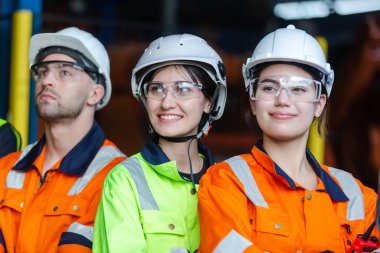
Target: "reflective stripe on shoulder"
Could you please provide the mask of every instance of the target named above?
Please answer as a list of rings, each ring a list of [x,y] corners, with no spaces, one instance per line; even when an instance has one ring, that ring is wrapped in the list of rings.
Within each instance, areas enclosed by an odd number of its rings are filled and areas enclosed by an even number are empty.
[[[190,253],[190,251],[188,249],[184,248],[172,248],[171,251],[171,253]]]
[[[227,162],[236,176],[244,186],[245,192],[248,197],[252,202],[254,205],[263,207],[268,208],[268,204],[267,203],[263,197],[253,176],[247,163],[244,159],[239,156],[236,156],[224,161]]]
[[[109,163],[114,159],[117,157],[123,157],[125,156],[120,150],[113,146],[103,146],[98,152],[89,166],[85,173],[80,177],[77,180],[68,193],[69,197],[75,195],[79,193],[85,188],[95,175]]]
[[[250,246],[253,244],[234,230],[230,230],[232,231],[226,236],[224,238],[218,245],[214,250],[213,253],[226,253],[235,252],[237,253],[242,252]]]
[[[348,221],[357,220],[361,220],[365,218],[364,207],[364,201],[362,192],[354,177],[349,173],[335,168],[329,167],[329,171],[338,181],[343,191],[349,199],[347,210],[347,217],[346,217]]]
[[[6,181],[6,188],[9,188],[22,189],[25,177],[25,173],[24,171],[20,171],[12,170],[8,173]],[[38,143],[36,141],[36,143],[26,146],[24,150],[23,150],[15,164],[16,164],[27,155],[30,150]]]
[[[6,180],[6,188],[9,188],[22,189],[25,177],[25,173],[24,171],[20,172],[22,171],[11,170],[8,174]]]
[[[138,192],[139,196],[140,205],[142,210],[159,210],[158,206],[151,192],[145,176],[142,167],[138,158],[134,157],[130,157],[120,164],[124,165],[131,175],[137,187]]]
[[[92,242],[93,240],[93,226],[88,226],[81,224],[77,222],[75,222],[71,224],[68,229],[67,232],[69,232],[81,235],[83,236]]]

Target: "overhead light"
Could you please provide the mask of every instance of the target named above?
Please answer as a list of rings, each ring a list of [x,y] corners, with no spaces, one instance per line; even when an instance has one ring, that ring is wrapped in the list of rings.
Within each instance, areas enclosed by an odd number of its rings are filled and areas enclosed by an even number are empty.
[[[275,5],[273,11],[276,16],[286,20],[308,19],[315,18],[321,18],[329,16],[330,12],[335,12],[340,15],[347,15],[361,13],[371,12],[380,10],[380,0],[314,0],[309,1],[305,0],[306,1],[290,2],[285,2],[279,3]]]
[[[380,1],[378,0],[337,0],[335,1],[334,2],[334,11],[340,15],[346,15],[358,13],[362,13],[376,11],[380,10]]]
[[[280,3],[276,4],[273,11],[276,16],[288,20],[306,19],[327,17],[330,13],[330,9],[328,5],[323,1],[305,1],[303,2],[294,2]],[[380,0],[373,0],[378,1]]]

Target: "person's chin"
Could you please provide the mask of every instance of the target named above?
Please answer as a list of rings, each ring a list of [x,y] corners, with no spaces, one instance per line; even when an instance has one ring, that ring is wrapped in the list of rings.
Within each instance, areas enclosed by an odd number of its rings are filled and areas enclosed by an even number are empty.
[[[170,137],[182,137],[190,135],[191,134],[185,134],[187,133],[176,130],[172,130],[174,131],[158,131],[158,132],[161,136]]]

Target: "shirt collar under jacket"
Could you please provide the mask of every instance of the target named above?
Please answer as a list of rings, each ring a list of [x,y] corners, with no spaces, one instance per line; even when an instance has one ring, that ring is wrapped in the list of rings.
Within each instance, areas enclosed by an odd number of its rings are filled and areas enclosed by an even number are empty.
[[[179,175],[176,165],[176,161],[170,161],[169,159],[158,144],[158,138],[154,138],[147,142],[141,152],[142,157],[150,164],[151,164],[156,171],[168,177],[175,179],[183,179]],[[214,164],[214,159],[210,150],[202,143],[198,142],[198,151],[204,158],[205,166],[209,167]],[[172,171],[168,168],[172,166],[174,169],[175,175],[176,176],[172,175]]]
[[[79,143],[70,150],[66,156],[62,158],[62,160],[58,169],[64,173],[70,175],[78,176],[82,176],[103,144],[105,140],[105,135],[98,123],[94,121],[93,125],[89,131]],[[37,144],[29,151],[27,155],[16,164],[13,168],[13,170],[26,171],[32,168],[34,162],[41,153],[44,146],[47,140],[44,135]]]
[[[317,176],[320,178],[324,185],[326,191],[334,201],[348,201],[348,198],[337,183],[334,180],[320,165],[311,152],[306,148],[306,156]],[[255,145],[261,152],[265,153],[266,157],[272,161],[274,165],[275,173],[280,176],[285,180],[280,180],[285,182],[293,189],[297,189],[296,183],[271,159],[265,150],[263,146],[262,140],[259,140]],[[252,151],[254,156],[257,157],[254,153],[254,148]]]

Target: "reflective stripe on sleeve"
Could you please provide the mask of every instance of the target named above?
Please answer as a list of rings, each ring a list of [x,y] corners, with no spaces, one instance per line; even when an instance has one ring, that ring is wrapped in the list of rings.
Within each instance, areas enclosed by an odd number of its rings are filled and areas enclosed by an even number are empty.
[[[58,246],[75,245],[80,245],[86,247],[90,249],[92,248],[93,238],[93,227],[91,226],[86,226],[76,222],[75,222],[70,225],[70,226],[67,231],[62,233]]]
[[[227,163],[228,163],[231,168],[236,176],[240,181],[243,185],[245,190],[245,193],[252,202],[254,205],[262,207],[268,208],[268,204],[267,203],[263,197],[259,189],[253,176],[252,175],[248,165],[244,159],[239,156],[235,156],[225,161]]]
[[[6,188],[9,188],[22,189],[25,177],[25,171],[21,171],[11,170],[8,174],[6,180]],[[16,164],[28,154],[28,152],[38,143],[36,143],[28,145],[20,155],[16,163],[14,164]]]
[[[75,222],[71,224],[68,229],[67,232],[81,235],[88,239],[88,240],[92,242],[93,240],[93,226],[86,226],[77,222]]]
[[[349,199],[347,210],[347,221],[359,220],[363,220],[365,218],[364,209],[364,202],[362,193],[359,186],[354,178],[351,174],[344,171],[329,167],[329,171],[338,181],[343,191]]]
[[[228,253],[233,252],[237,253],[242,252],[250,246],[253,244],[234,230],[231,230],[231,231],[218,245],[214,250],[213,253]]]
[[[121,157],[125,156],[120,150],[113,146],[103,146],[96,155],[86,171],[81,177],[79,177],[68,193],[68,196],[71,196],[79,194],[88,184],[98,172],[104,168],[110,162],[117,157]]]
[[[184,248],[172,248],[171,251],[171,253],[190,253],[190,251],[188,249]]]
[[[158,206],[151,192],[145,176],[139,160],[135,157],[129,157],[129,158],[122,162],[121,164],[128,170],[132,177],[137,187],[138,192],[139,196],[140,205],[142,210],[159,210]]]

